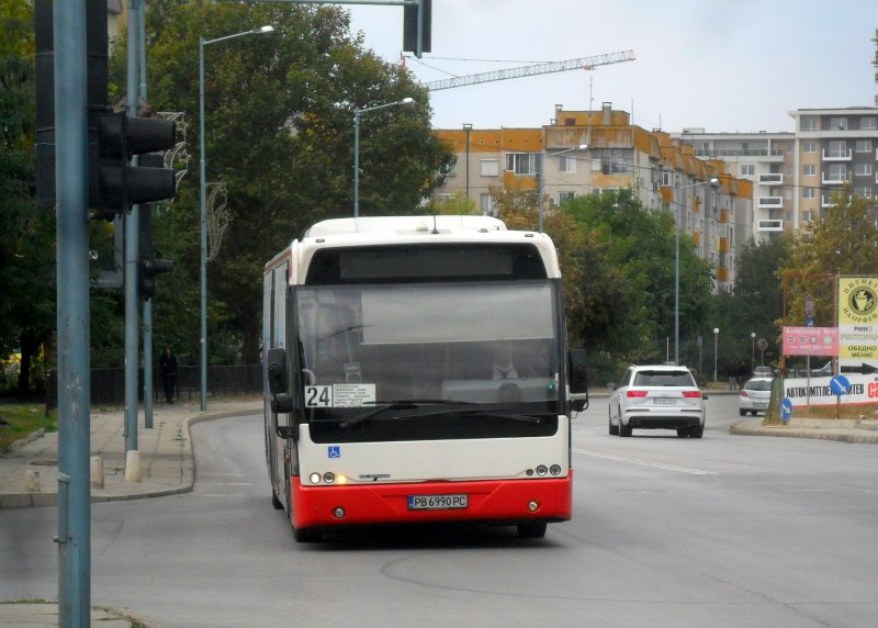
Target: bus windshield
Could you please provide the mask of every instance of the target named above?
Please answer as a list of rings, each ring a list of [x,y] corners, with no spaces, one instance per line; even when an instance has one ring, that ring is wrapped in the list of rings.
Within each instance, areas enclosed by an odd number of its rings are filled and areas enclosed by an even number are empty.
[[[550,414],[559,412],[559,335],[554,282],[545,279],[523,281],[493,282],[364,284],[305,287],[295,289],[296,326],[303,370],[304,400],[313,424],[321,421],[350,424],[350,419],[385,404],[400,404],[400,411],[375,413],[375,423],[413,414],[412,407],[433,406],[422,415],[435,422],[438,406],[445,403],[451,416],[454,404],[487,404],[494,414]]]

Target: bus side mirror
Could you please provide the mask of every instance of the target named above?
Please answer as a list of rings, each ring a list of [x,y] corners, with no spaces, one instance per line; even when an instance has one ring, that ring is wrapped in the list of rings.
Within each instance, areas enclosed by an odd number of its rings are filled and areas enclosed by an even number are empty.
[[[585,349],[573,349],[569,351],[569,387],[572,407],[575,411],[579,412],[588,407],[589,403],[588,395],[587,368],[587,354]]]
[[[570,392],[576,394],[587,393],[587,354],[585,349],[571,349],[569,353],[569,361],[570,369],[569,382]]]
[[[288,392],[287,372],[285,348],[269,348],[267,356],[267,373],[269,392],[274,396]]]

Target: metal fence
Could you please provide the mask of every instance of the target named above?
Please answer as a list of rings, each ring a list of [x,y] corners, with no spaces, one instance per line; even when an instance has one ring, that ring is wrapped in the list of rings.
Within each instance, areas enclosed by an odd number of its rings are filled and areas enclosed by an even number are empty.
[[[262,373],[261,366],[257,364],[236,366],[210,366],[207,372],[208,396],[232,396],[262,394]],[[114,368],[112,369],[92,369],[90,373],[91,382],[90,399],[92,404],[125,405],[125,368]],[[188,400],[200,398],[200,366],[180,366],[176,382],[175,400]],[[46,398],[46,406],[48,410],[57,406],[57,371],[53,369],[48,372]],[[153,373],[153,396],[156,401],[164,396],[163,380],[157,368]],[[143,401],[143,368],[138,372],[138,400]]]

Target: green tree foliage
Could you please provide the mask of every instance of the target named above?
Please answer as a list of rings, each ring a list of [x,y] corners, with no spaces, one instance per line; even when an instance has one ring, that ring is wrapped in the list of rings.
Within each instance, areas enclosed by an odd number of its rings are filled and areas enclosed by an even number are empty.
[[[31,385],[33,361],[40,351],[44,342],[50,338],[55,325],[55,297],[54,216],[49,212],[37,212],[34,196],[34,151],[35,99],[33,6],[25,0],[5,0],[0,6],[0,137],[3,145],[0,151],[0,296],[0,358],[8,356],[15,349],[21,350],[21,366],[18,389],[21,394],[27,393]]]
[[[809,294],[814,303],[815,324],[819,326],[831,326],[835,324],[835,275],[878,276],[878,227],[875,222],[878,211],[874,199],[852,196],[848,188],[833,195],[833,204],[826,212],[821,222],[812,224],[811,237],[797,240],[793,243],[788,261],[782,268],[781,275],[786,285],[786,306],[788,325],[801,324],[805,319],[805,302]]]
[[[674,338],[674,316],[675,242],[674,217],[668,212],[648,212],[629,189],[617,192],[578,197],[565,205],[565,211],[591,232],[591,240],[603,258],[603,264],[586,266],[593,282],[588,288],[597,297],[586,315],[592,323],[584,334],[591,344],[615,356],[621,362],[664,361],[669,340]],[[691,364],[687,350],[708,312],[713,279],[709,265],[697,256],[694,245],[688,236],[680,234],[680,321],[681,361]]]
[[[203,2],[180,3],[175,0],[157,0],[147,6],[148,100],[153,111],[184,112],[190,166],[173,204],[159,212],[154,220],[157,247],[163,257],[176,260],[175,272],[160,278],[155,307],[156,344],[172,344],[183,362],[198,355],[199,196],[198,191],[198,79],[199,35],[210,40],[269,24],[275,27],[275,33],[241,37],[204,46],[207,181],[224,181],[228,190],[229,225],[217,257],[208,265],[210,361],[217,363],[237,359],[257,361],[261,310],[261,268],[278,251],[318,220],[353,214],[353,111],[411,97],[415,106],[392,107],[360,115],[360,215],[415,213],[421,200],[439,184],[453,157],[430,132],[429,94],[400,66],[388,64],[364,48],[361,36],[350,36],[348,12],[338,8],[295,4]],[[124,40],[116,48],[110,63],[114,84],[125,85]]]

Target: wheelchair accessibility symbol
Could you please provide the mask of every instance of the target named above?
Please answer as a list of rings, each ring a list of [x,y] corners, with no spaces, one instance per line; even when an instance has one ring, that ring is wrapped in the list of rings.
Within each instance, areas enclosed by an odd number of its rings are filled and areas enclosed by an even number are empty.
[[[340,446],[328,446],[328,458],[332,459],[335,458],[340,458]]]

